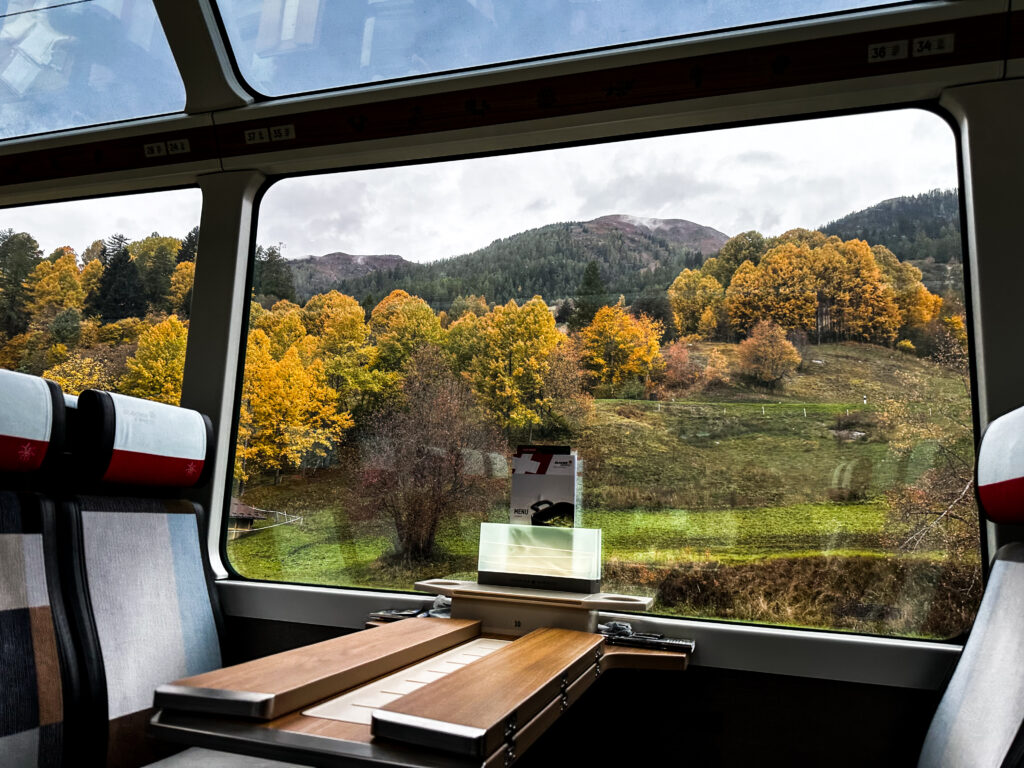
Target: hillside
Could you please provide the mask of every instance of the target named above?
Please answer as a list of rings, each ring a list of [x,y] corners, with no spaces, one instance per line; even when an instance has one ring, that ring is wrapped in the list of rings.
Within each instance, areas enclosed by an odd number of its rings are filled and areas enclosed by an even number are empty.
[[[709,227],[679,219],[645,219],[624,215],[612,215],[585,222],[557,223],[500,239],[477,251],[427,264],[416,264],[397,257],[352,257],[342,253],[292,262],[298,298],[303,302],[315,293],[334,288],[361,299],[368,296],[376,301],[398,287],[423,298],[437,309],[447,308],[458,295],[484,294],[489,301],[504,302],[540,294],[549,302],[575,294],[588,261],[597,261],[610,295],[626,294],[629,299],[650,288],[664,289],[684,266],[698,266],[727,241],[728,236]]]
[[[357,278],[379,270],[394,269],[411,263],[396,255],[353,255],[341,252],[334,252],[317,257],[312,255],[305,258],[291,261],[289,265],[292,271],[296,293],[303,303],[311,296],[327,292],[342,280]]]
[[[892,198],[828,223],[819,229],[827,234],[839,236],[843,239],[860,238],[872,244],[884,244],[902,261],[910,262],[922,270],[925,286],[934,292],[945,293],[950,290],[962,292],[963,282],[959,203],[957,190],[933,190],[920,195]]]

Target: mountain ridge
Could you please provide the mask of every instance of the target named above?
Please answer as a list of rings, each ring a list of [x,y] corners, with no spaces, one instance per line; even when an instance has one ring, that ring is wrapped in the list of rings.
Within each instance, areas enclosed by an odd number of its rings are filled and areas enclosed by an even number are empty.
[[[659,219],[613,213],[583,222],[557,222],[494,240],[478,250],[425,263],[411,262],[398,255],[352,255],[341,251],[289,260],[299,301],[333,288],[360,298],[379,298],[398,287],[422,297],[437,308],[445,308],[457,295],[483,294],[491,301],[504,302],[511,298],[523,299],[539,293],[551,301],[573,295],[588,261],[597,261],[610,292],[634,295],[673,278],[683,266],[697,267],[729,239],[728,235],[710,227],[684,219]]]

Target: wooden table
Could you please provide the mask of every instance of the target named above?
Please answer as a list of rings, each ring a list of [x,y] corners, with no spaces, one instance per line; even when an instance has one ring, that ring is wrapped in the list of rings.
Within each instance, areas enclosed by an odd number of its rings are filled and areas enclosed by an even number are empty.
[[[393,697],[374,710],[372,723],[351,722],[303,713],[348,691],[402,676],[395,672],[418,669],[482,636],[478,620],[417,618],[409,619],[188,678],[158,689],[154,703],[160,709],[150,723],[156,736],[191,745],[319,766],[353,765],[428,768],[439,766],[507,766],[526,750],[607,670],[617,668],[685,670],[688,655],[604,645],[602,636],[573,630],[539,629],[463,666],[451,662],[454,671],[429,681],[405,695]]]

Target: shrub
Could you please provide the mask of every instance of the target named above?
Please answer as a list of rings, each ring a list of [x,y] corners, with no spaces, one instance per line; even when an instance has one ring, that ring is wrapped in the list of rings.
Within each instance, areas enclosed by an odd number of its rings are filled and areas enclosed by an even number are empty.
[[[916,348],[910,340],[904,339],[899,341],[896,345],[896,349],[902,352],[912,354],[916,352]]]
[[[668,345],[662,349],[662,355],[665,365],[662,376],[663,383],[667,389],[679,389],[689,387],[695,382],[697,375],[697,369],[691,362],[686,344],[679,340]]]
[[[760,321],[751,332],[750,336],[739,345],[739,370],[742,375],[769,388],[773,389],[779,386],[785,377],[795,371],[801,362],[801,357],[792,343],[787,340],[783,329],[770,321]]]

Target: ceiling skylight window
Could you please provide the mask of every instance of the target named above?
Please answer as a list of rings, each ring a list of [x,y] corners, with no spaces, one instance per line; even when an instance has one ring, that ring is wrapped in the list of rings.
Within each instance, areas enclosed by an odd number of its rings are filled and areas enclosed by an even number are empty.
[[[879,0],[710,0],[699,2],[672,0],[345,0],[217,0],[242,75],[255,90],[274,96],[362,84],[591,49],[879,5]]]
[[[78,127],[179,111],[185,106],[185,91],[151,0],[11,0],[0,7],[0,139]]]

